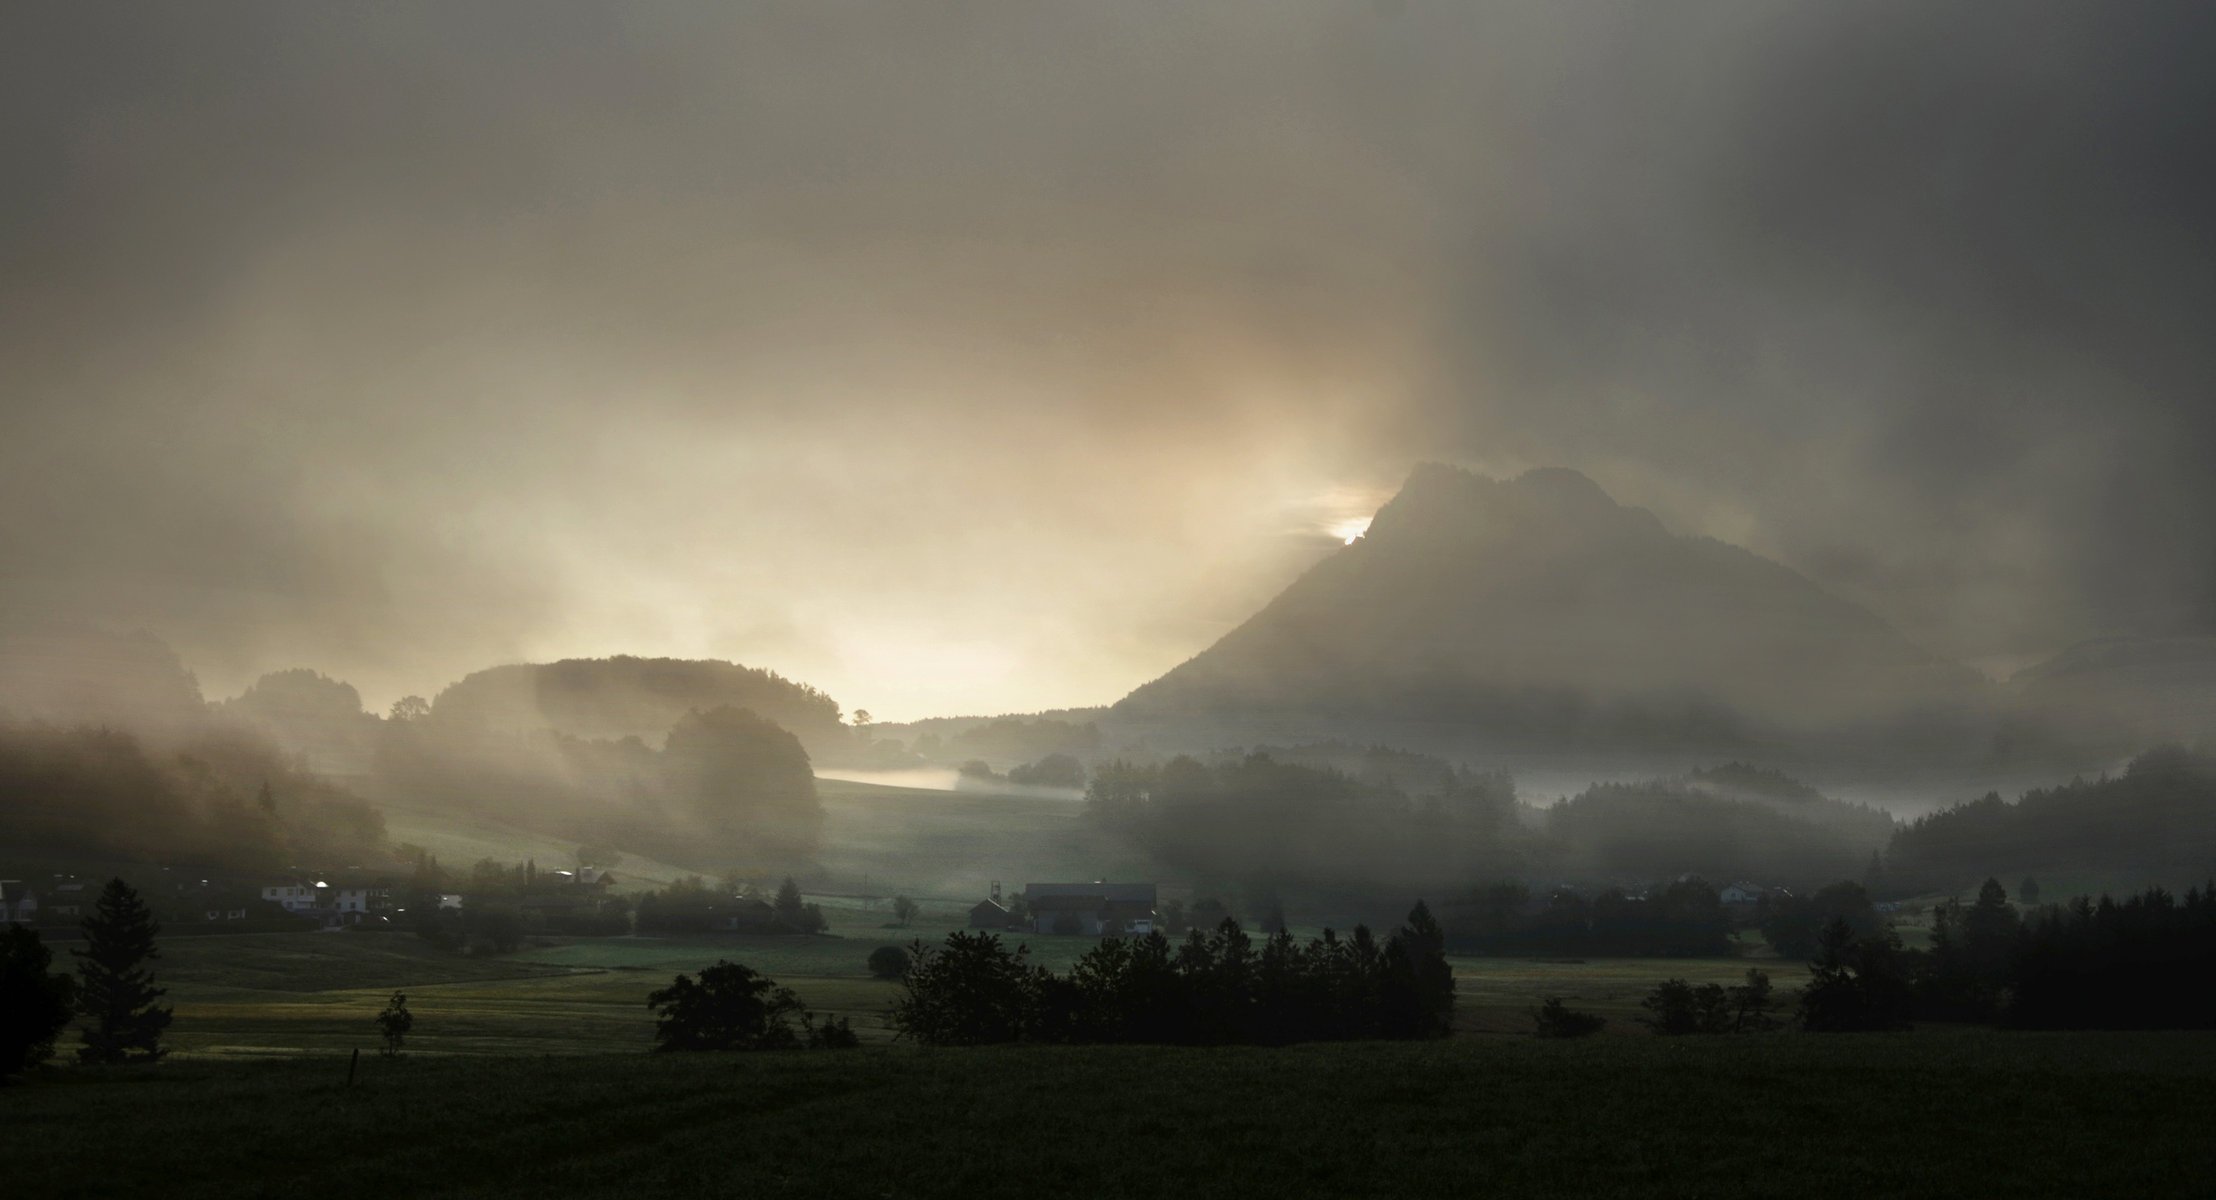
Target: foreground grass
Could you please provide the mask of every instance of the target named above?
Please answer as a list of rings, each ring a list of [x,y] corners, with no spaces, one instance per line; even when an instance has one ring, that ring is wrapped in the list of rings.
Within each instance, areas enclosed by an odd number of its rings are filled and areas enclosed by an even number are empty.
[[[38,1196],[514,1196],[518,1195],[1077,1196],[1983,1196],[2206,1196],[2216,1157],[2207,1128],[2216,1036],[1917,1034],[1858,1037],[1787,1035],[1731,1039],[1465,1039],[1443,1044],[1192,1050],[1148,1047],[913,1049],[742,1056],[366,1059],[352,1088],[341,1057],[249,1062],[168,1062],[148,1068],[55,1070],[1,1097],[0,1155],[15,1191]]]

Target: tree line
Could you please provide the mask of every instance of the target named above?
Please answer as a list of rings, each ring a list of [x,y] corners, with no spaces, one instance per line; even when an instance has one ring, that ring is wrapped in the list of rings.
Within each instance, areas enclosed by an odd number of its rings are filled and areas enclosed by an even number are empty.
[[[1956,887],[1999,869],[2008,877],[2043,874],[2116,874],[2180,884],[2201,878],[2216,850],[2216,756],[2173,746],[2153,749],[2132,760],[2121,775],[2027,791],[2013,804],[1994,793],[1914,820],[1894,834],[1885,857],[1888,887],[1903,894]]]
[[[1273,1045],[1320,1040],[1436,1038],[1451,1032],[1456,984],[1445,954],[1444,933],[1420,901],[1401,928],[1380,943],[1365,926],[1343,940],[1330,931],[1305,943],[1282,931],[1257,943],[1228,917],[1210,933],[1194,929],[1180,945],[1159,934],[1103,940],[1061,975],[1028,962],[1026,947],[1007,948],[996,934],[955,933],[938,947],[915,942],[889,1021],[902,1036],[930,1045],[971,1045],[1019,1041],[1055,1043],[1125,1042],[1200,1045],[1238,1043]]]

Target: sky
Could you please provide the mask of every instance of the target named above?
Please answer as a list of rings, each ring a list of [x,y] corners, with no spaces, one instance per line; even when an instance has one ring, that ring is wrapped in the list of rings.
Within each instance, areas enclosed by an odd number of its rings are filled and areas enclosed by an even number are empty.
[[[497,662],[622,653],[720,657],[780,670],[886,719],[1107,703],[1201,649],[1273,595],[1427,459],[1498,473],[1570,465],[1679,530],[1748,545],[1871,607],[1923,644],[2001,675],[2087,637],[2216,629],[2216,72],[2216,11],[2190,5],[1237,3],[529,4],[12,5],[0,12],[0,621],[68,617],[158,633],[219,697],[266,671],[306,665],[350,681],[377,707]]]

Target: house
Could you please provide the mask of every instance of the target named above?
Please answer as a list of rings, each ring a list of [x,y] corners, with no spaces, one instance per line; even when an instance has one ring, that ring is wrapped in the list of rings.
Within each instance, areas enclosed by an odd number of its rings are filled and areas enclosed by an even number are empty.
[[[1754,905],[1766,896],[1769,890],[1758,885],[1744,882],[1737,882],[1724,886],[1719,892],[1719,899],[1725,906],[1744,905]]]
[[[296,881],[288,883],[264,886],[261,890],[261,899],[281,906],[286,912],[302,915],[315,915],[315,910],[321,907],[319,894],[330,885],[320,882],[310,883]]]
[[[49,891],[42,901],[42,912],[45,919],[50,922],[58,920],[75,920],[84,916],[87,908],[93,901],[93,896],[85,883],[72,881],[58,884]]]
[[[738,896],[729,901],[715,906],[711,915],[711,922],[714,928],[734,932],[762,932],[774,930],[778,923],[776,912],[772,905],[756,896]]]
[[[286,883],[267,885],[261,889],[261,899],[278,906],[288,913],[317,920],[328,927],[359,924],[391,909],[391,887],[371,882],[355,882],[336,885],[320,880],[311,882],[296,880]]]
[[[1008,908],[994,899],[989,898],[981,901],[970,909],[968,915],[968,928],[976,930],[1007,930],[1013,923],[1013,918]]]
[[[18,880],[0,880],[0,924],[11,923],[32,924],[36,919],[39,908],[39,896],[25,882]]]
[[[1075,884],[1027,884],[1023,894],[1034,932],[1080,934],[1094,936],[1152,932],[1156,919],[1157,885],[1153,883],[1115,884],[1096,882]]]

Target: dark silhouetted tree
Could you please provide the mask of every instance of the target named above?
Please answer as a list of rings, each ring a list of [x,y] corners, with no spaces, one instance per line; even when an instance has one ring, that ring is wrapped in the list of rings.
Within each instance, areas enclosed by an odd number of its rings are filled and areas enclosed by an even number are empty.
[[[859,1047],[859,1040],[845,1016],[830,1017],[818,1023],[814,1015],[804,1010],[800,1016],[805,1030],[804,1042],[809,1049],[843,1049]]]
[[[902,1036],[930,1045],[971,1045],[1016,1041],[1026,1029],[1030,978],[1024,947],[1009,952],[997,936],[986,933],[953,933],[937,949],[917,942],[909,949],[914,963],[905,976],[905,991],[891,1009],[891,1023]]]
[[[414,1017],[408,1009],[405,994],[396,991],[383,1010],[374,1018],[383,1044],[382,1053],[387,1057],[396,1056],[400,1053],[406,1037],[413,1029]]]
[[[1682,979],[1668,979],[1655,986],[1640,1003],[1647,1014],[1639,1019],[1654,1034],[1666,1036],[1727,1033],[1731,1029],[1733,1013],[1730,998],[1721,985],[1711,983],[1695,986]]]
[[[51,972],[52,955],[37,932],[11,923],[0,935],[0,1078],[14,1075],[51,1057],[55,1040],[72,1016],[73,982],[67,974]]]
[[[2027,906],[2034,906],[2038,904],[2040,899],[2040,888],[2035,878],[2027,876],[2020,882],[2017,898],[2019,902]]]
[[[772,908],[778,920],[794,928],[803,928],[807,922],[806,906],[796,881],[788,876],[781,883],[772,902]]]
[[[892,910],[897,922],[903,926],[910,924],[919,912],[919,906],[911,898],[904,896],[896,896],[892,903]]]
[[[1844,920],[1855,936],[1873,935],[1884,925],[1865,887],[1855,882],[1843,881],[1826,886],[1808,897],[1787,897],[1769,902],[1759,928],[1779,956],[1789,958],[1812,958],[1819,950],[1819,936],[1826,925],[1835,920]]]
[[[1802,1029],[1812,1032],[1860,1032],[1904,1029],[1910,1027],[1911,997],[1908,982],[1899,957],[1897,939],[1889,929],[1858,936],[1844,917],[1835,917],[1821,932],[1809,983],[1803,988],[1799,1005]]]
[[[1779,1022],[1772,1014],[1776,1007],[1771,981],[1767,972],[1750,967],[1745,973],[1745,983],[1729,989],[1732,1018],[1731,1033],[1763,1032],[1775,1028]]]
[[[79,963],[78,1010],[88,1021],[81,1035],[80,1061],[93,1064],[156,1060],[166,1052],[160,1045],[161,1033],[171,1024],[172,1010],[156,1003],[166,991],[153,985],[149,963],[160,955],[153,941],[160,929],[139,894],[119,879],[110,879],[97,900],[94,913],[82,922],[86,947],[72,951]]]
[[[881,979],[899,979],[906,973],[911,962],[909,953],[897,946],[883,946],[873,951],[868,957],[867,966],[872,976]]]
[[[721,960],[700,972],[698,981],[679,973],[669,987],[650,993],[647,1002],[658,1016],[655,1037],[658,1051],[781,1049],[802,1044],[792,1024],[805,1013],[794,993],[746,966]]]

